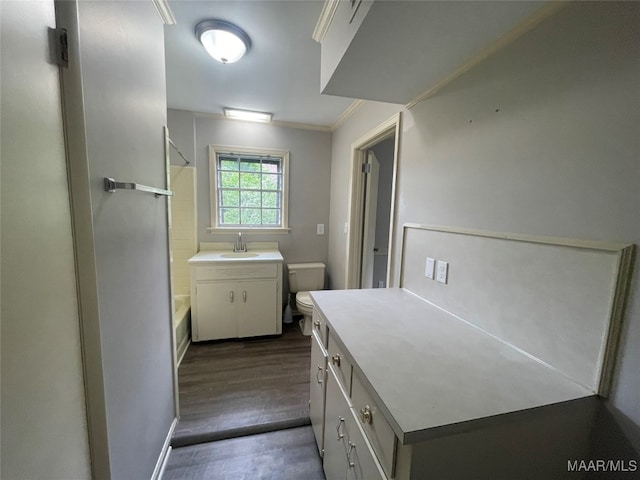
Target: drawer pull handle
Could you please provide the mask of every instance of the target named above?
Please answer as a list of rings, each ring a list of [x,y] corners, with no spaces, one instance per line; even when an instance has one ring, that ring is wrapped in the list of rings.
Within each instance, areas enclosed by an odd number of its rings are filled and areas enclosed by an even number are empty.
[[[343,438],[344,438],[344,434],[340,431],[343,424],[344,424],[345,420],[343,417],[339,417],[339,420],[336,428],[337,434],[338,435],[337,438],[339,440]]]
[[[323,382],[321,374],[323,372],[323,368],[320,366],[318,366],[318,370],[316,374],[316,379],[318,384],[322,384]]]
[[[356,447],[356,445],[351,441],[349,441],[348,444],[347,456],[348,466],[348,470],[355,467],[355,463],[352,460],[351,456],[353,451]]]
[[[231,291],[229,293],[230,302],[233,303],[234,301],[234,293],[235,292]]]
[[[247,292],[245,291],[243,291],[243,302],[245,302],[246,304],[247,298]]]
[[[337,366],[340,367],[341,359],[341,357],[339,353],[337,354],[336,354],[331,357],[332,361],[332,364]]]
[[[362,408],[360,411],[361,417],[362,422],[365,423],[371,424],[372,422],[372,413],[370,405],[366,405],[363,410]]]

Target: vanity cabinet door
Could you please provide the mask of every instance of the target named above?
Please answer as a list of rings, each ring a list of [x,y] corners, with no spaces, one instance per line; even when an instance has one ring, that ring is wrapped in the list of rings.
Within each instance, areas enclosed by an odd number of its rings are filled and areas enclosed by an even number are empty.
[[[238,322],[238,337],[246,337],[270,335],[276,333],[276,322],[280,320],[277,315],[277,309],[278,295],[277,282],[273,280],[238,281],[236,291],[239,311]]]
[[[327,354],[315,330],[312,332],[311,349],[310,388],[310,399],[309,403],[310,409],[310,418],[317,445],[322,456],[323,453],[324,430],[325,412],[325,398],[327,371]]]
[[[228,264],[223,262],[211,264],[192,266],[190,271],[192,312],[192,341],[198,341],[231,338],[273,335],[282,333],[282,297],[281,293],[282,275],[282,266],[280,262],[266,263],[252,263]]]
[[[345,392],[337,379],[332,366],[328,366],[326,396],[324,451],[323,466],[327,480],[386,480],[387,478],[373,453],[371,446],[366,439],[355,416],[351,405]]]
[[[196,311],[193,316],[192,333],[194,341],[220,339],[238,337],[237,310],[238,300],[234,282],[213,282],[211,283],[198,283],[196,287],[197,294],[196,299]]]

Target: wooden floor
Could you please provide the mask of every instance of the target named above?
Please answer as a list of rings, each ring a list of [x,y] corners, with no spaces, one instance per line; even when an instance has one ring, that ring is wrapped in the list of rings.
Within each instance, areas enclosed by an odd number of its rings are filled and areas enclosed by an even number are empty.
[[[163,479],[265,479],[302,478],[309,480],[324,479],[321,462],[310,425],[308,404],[309,396],[310,338],[302,334],[296,322],[283,325],[283,335],[274,337],[194,343],[189,348],[179,368],[180,418],[172,442],[173,448]]]
[[[194,343],[189,348],[179,368],[180,418],[172,443],[176,447],[309,424],[309,391],[310,337],[302,335],[297,323],[284,325],[282,336],[249,339]]]
[[[173,450],[163,476],[163,480],[319,480],[325,480],[321,462],[311,427],[307,426],[267,433],[178,448]]]

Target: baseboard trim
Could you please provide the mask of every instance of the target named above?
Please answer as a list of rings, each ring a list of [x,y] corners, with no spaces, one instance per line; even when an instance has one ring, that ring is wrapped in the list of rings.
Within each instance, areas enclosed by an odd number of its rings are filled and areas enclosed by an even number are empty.
[[[178,420],[177,418],[174,418],[168,433],[165,440],[162,450],[155,467],[151,480],[161,480],[165,470],[171,451],[172,451],[171,442]]]

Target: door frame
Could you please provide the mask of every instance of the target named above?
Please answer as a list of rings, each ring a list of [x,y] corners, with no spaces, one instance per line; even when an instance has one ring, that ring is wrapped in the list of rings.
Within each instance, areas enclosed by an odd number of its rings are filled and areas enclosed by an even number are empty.
[[[379,186],[380,163],[373,149],[366,150],[366,165],[368,165],[365,181],[363,207],[362,249],[360,257],[360,270],[359,288],[373,288],[375,264],[375,242],[377,221],[379,194]]]
[[[362,227],[364,220],[362,208],[365,186],[365,178],[362,171],[362,165],[366,159],[366,151],[378,143],[391,137],[395,137],[393,166],[389,240],[386,283],[388,287],[393,285],[392,269],[393,265],[393,247],[398,164],[399,148],[399,138],[401,123],[401,112],[399,112],[362,136],[351,145],[350,201],[349,206],[346,261],[345,284],[347,289],[359,289],[361,272],[362,238]]]
[[[171,354],[172,358],[173,393],[174,399],[174,411],[176,419],[180,417],[178,368],[179,360],[177,350],[176,326],[175,319],[176,312],[175,303],[175,291],[173,278],[172,251],[173,253],[172,240],[172,232],[173,226],[172,209],[173,195],[167,196],[167,213],[166,217],[167,227],[167,243],[168,247],[167,258],[169,277],[170,311],[170,326],[172,350]],[[163,132],[166,185],[168,190],[172,190],[171,180],[170,143],[170,139],[168,127],[164,124]]]

